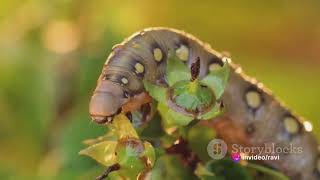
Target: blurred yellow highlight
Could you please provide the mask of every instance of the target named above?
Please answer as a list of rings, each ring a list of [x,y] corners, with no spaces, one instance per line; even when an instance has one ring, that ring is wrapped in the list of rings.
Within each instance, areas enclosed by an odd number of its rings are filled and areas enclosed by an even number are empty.
[[[48,24],[47,28],[45,28],[43,36],[43,42],[45,47],[51,51],[58,54],[64,54],[69,53],[73,51],[79,47],[80,41],[80,33],[78,28],[77,25],[69,21],[66,21],[63,20],[59,21],[53,21]]]

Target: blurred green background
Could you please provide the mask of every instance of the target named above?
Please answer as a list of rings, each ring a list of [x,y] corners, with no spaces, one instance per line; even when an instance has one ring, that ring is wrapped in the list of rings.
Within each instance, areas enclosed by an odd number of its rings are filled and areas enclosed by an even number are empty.
[[[239,63],[247,73],[261,81],[293,109],[313,122],[315,132],[320,140],[319,111],[320,101],[320,1],[274,1],[203,1],[199,2],[180,0],[142,1],[86,0],[54,0],[1,0],[0,5],[0,115],[0,179],[89,179],[97,175],[101,168],[97,163],[86,157],[78,156],[79,150],[83,148],[81,141],[87,138],[95,137],[102,134],[104,130],[90,121],[88,113],[88,102],[103,64],[113,45],[120,42],[134,32],[150,26],[166,26],[186,31],[209,43],[216,50],[230,52],[234,62]]]

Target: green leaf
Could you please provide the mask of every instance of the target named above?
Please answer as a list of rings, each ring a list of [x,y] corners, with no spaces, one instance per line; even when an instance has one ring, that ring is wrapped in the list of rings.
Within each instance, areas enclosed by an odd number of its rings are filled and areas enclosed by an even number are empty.
[[[151,178],[149,179],[156,180],[193,180],[197,179],[197,178],[189,167],[184,166],[181,161],[180,161],[178,156],[166,155],[164,155],[157,159],[157,160],[154,167],[151,171]]]
[[[116,163],[117,159],[115,155],[115,150],[117,145],[117,141],[104,141],[97,144],[95,144],[79,152],[80,155],[85,155],[89,156],[105,166],[110,166]]]
[[[189,145],[188,145],[192,151],[196,153],[202,162],[206,162],[209,160],[211,160],[211,157],[209,156],[206,148],[210,141],[216,137],[216,135],[214,129],[210,127],[206,126],[201,123],[198,123],[191,128],[189,129],[186,140],[187,140]]]
[[[142,152],[142,156],[145,156],[147,158],[147,162],[151,164],[150,165],[152,168],[154,164],[156,159],[155,150],[153,146],[149,142],[145,141],[144,143],[144,147],[145,149],[143,153]]]
[[[88,139],[82,142],[84,143],[84,144],[89,146],[105,141],[116,141],[117,139],[117,138],[116,134],[112,131],[108,131],[105,135],[97,137],[97,138],[92,139]]]
[[[175,111],[171,109],[169,109],[168,112],[169,116],[172,117],[173,121],[174,119],[175,124],[179,125],[184,126],[190,123],[194,118],[189,116],[184,115]]]
[[[108,180],[123,180],[123,177],[121,173],[121,168],[119,173],[119,169],[118,171],[114,171],[110,173],[109,174],[107,178],[105,179]],[[91,178],[94,176],[89,177]]]
[[[140,155],[137,149],[136,148],[129,145],[123,144],[118,144],[117,149],[116,147],[117,157],[117,161],[119,164],[121,168],[119,171],[120,174],[126,177],[130,178],[135,179],[140,172],[142,172],[145,167],[144,162],[140,159]]]
[[[213,100],[214,96],[209,88],[205,87],[202,87],[197,80],[196,80],[191,82],[189,81],[181,81],[177,83],[173,86],[174,90],[174,99],[176,104],[188,110],[196,110],[197,108],[202,109],[200,108],[209,105],[212,100]]]
[[[122,167],[131,168],[131,166],[134,166],[141,167],[137,169],[143,169],[144,165],[143,164],[139,157],[140,157],[139,150],[139,146],[135,147],[133,146],[135,145],[125,144],[121,144],[119,143],[116,149],[118,162]]]
[[[204,114],[199,116],[198,119],[205,120],[209,120],[220,115],[224,112],[224,110],[220,108],[220,103],[217,103],[213,106],[212,106],[211,110]]]
[[[257,171],[263,172],[263,173],[268,175],[274,178],[274,179],[281,180],[289,180],[289,178],[280,172],[276,171],[271,169],[257,164],[251,163],[250,162],[247,164],[247,168],[249,168],[253,169]]]
[[[160,114],[164,120],[165,122],[166,120],[169,125],[175,125],[184,126],[188,124],[194,119],[193,117],[184,115],[180,113],[176,112],[168,107],[168,106],[162,103],[159,103],[158,105],[158,109]]]
[[[137,133],[136,131],[130,122],[130,121],[124,114],[120,114],[116,116],[115,116],[113,121],[111,125],[110,126],[112,130],[116,135],[117,133],[118,139],[119,139],[131,137],[134,138],[139,138]]]
[[[217,70],[213,71],[210,72],[206,77],[201,80],[201,84],[202,83],[206,85],[213,90],[215,95],[217,99],[221,99],[220,98],[224,92],[225,89],[227,85],[229,76],[230,70],[229,64],[226,62],[223,67]]]
[[[211,90],[212,89],[210,89],[203,87],[200,86],[199,90],[196,93],[196,95],[201,103],[205,105],[207,105],[212,102],[214,103],[216,100],[214,95]]]
[[[166,95],[167,90],[166,88],[155,85],[145,80],[143,81],[145,89],[151,97],[155,99],[159,102],[163,103],[166,102]]]
[[[161,129],[162,124],[160,123],[162,123],[160,114],[157,112],[154,116],[151,121],[147,123],[146,127],[143,129],[141,133],[139,133],[140,137],[143,139],[149,140],[152,139],[157,139],[163,136],[165,133],[163,129],[162,127]]]
[[[212,160],[207,163],[206,166],[207,169],[214,174],[216,178],[208,177],[203,178],[201,179],[208,180],[212,179],[231,180],[235,180],[233,179],[242,180],[252,180],[252,178],[244,167],[243,167],[238,163],[234,163],[231,159],[227,158],[219,160]]]
[[[174,84],[172,87],[174,90],[174,96],[177,96],[178,95],[186,92],[189,91],[190,81],[188,80],[182,80],[184,81],[180,81]]]
[[[176,104],[189,110],[195,110],[201,103],[197,97],[197,96],[191,94],[185,93],[182,94],[178,96],[177,96],[175,100]]]
[[[213,177],[215,176],[214,173],[211,172],[207,169],[202,164],[198,163],[196,168],[195,170],[195,174],[200,178],[205,176],[206,177]]]
[[[170,56],[167,62],[167,64],[166,75],[169,86],[173,86],[176,83],[180,81],[186,80],[190,80],[191,78],[191,73],[188,67],[181,61],[175,56]]]

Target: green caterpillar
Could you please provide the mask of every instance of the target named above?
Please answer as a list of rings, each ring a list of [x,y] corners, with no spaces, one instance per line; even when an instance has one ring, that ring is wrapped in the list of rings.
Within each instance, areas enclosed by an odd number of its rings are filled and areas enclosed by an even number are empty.
[[[281,171],[293,179],[303,179],[307,180],[320,179],[320,159],[317,141],[305,125],[309,124],[301,117],[294,114],[277,99],[260,83],[242,73],[241,68],[230,61],[229,58],[211,49],[209,45],[202,42],[191,35],[177,30],[165,28],[149,28],[136,33],[127,39],[122,43],[114,47],[104,66],[91,100],[89,109],[92,119],[99,124],[104,124],[112,121],[113,116],[121,112],[130,112],[139,108],[143,105],[151,101],[144,88],[143,80],[147,80],[161,86],[167,87],[165,73],[169,52],[175,52],[176,56],[190,68],[193,63],[200,58],[200,63],[199,80],[210,72],[223,66],[226,61],[230,62],[231,69],[229,82],[222,98],[226,110],[223,116],[216,119],[214,123],[208,122],[208,124],[213,126],[216,130],[219,136],[230,144],[234,143],[246,146],[260,146],[268,142],[273,142],[278,146],[282,147],[291,142],[294,146],[303,148],[302,152],[298,154],[280,154],[280,161],[264,161],[264,163],[272,167]]]

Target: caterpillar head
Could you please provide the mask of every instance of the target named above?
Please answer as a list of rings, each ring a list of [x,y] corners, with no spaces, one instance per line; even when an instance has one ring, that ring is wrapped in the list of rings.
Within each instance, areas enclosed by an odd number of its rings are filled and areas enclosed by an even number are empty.
[[[104,81],[100,81],[98,84],[90,101],[89,110],[92,120],[99,124],[104,124],[112,121],[114,115],[115,115],[121,112],[121,107],[128,101],[128,97],[124,96],[125,93],[123,89],[120,85],[110,81],[106,80]]]

